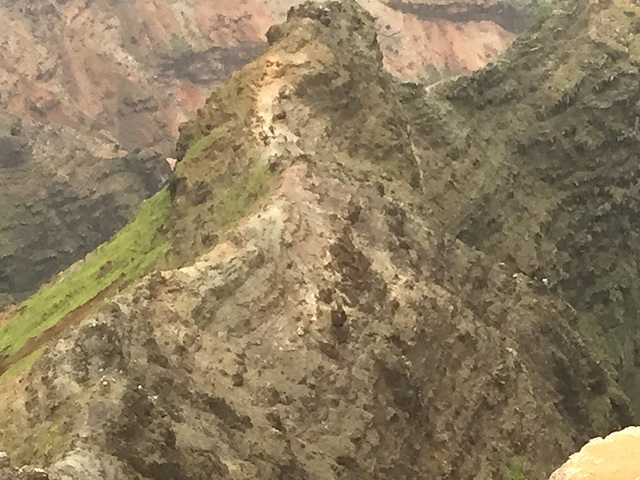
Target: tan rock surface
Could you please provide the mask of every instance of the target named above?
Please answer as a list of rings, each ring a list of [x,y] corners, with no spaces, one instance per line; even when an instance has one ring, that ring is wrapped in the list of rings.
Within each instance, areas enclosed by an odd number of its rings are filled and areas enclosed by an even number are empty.
[[[25,127],[25,148],[34,155],[33,162],[16,167],[18,155],[10,154],[9,161],[0,161],[0,178],[12,185],[0,191],[0,207],[5,213],[0,219],[0,291],[21,295],[32,290],[54,273],[79,258],[108,237],[127,220],[135,207],[149,193],[136,182],[104,181],[97,194],[76,194],[77,190],[94,192],[96,171],[107,178],[112,170],[112,159],[140,149],[154,149],[159,159],[171,157],[180,126],[202,106],[211,89],[266,49],[265,34],[270,26],[285,19],[287,10],[301,0],[251,0],[235,1],[185,0],[67,0],[1,0],[0,5],[0,107],[10,120],[0,119],[0,137],[9,132],[18,118]],[[433,80],[479,68],[509,46],[514,34],[499,26],[500,12],[491,13],[497,21],[442,18],[432,12],[424,18],[400,11],[378,0],[361,0],[361,4],[375,15],[387,70],[408,81],[425,78]],[[53,225],[21,210],[36,195],[57,190],[55,211],[43,208],[43,218],[54,219]],[[129,163],[122,178],[137,177],[135,165]],[[94,202],[108,207],[109,214],[95,215]],[[148,184],[152,191],[159,185],[162,175],[155,175]],[[76,150],[73,159],[65,158],[61,151]],[[52,241],[40,240],[43,231],[51,232]],[[45,136],[34,133],[48,127],[50,134]],[[56,228],[57,222],[70,228]]]
[[[482,67],[508,47],[514,38],[514,33],[507,31],[494,22],[486,21],[474,21],[456,22],[442,18],[425,19],[390,8],[378,0],[361,0],[361,4],[378,18],[379,40],[385,59],[385,67],[393,74],[406,80],[414,80],[431,76],[443,76],[468,72]]]
[[[640,476],[640,427],[629,427],[621,431],[613,433],[605,438],[597,438],[592,440],[577,453],[571,456],[567,462],[551,476],[549,480],[637,480]]]

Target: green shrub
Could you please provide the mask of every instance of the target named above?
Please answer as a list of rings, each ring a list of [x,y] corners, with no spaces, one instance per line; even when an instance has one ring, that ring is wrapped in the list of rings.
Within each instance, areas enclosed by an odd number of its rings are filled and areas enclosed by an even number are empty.
[[[525,459],[522,457],[514,457],[516,456],[506,459],[502,467],[502,472],[504,480],[528,480],[524,472]]]
[[[108,288],[117,291],[157,267],[162,261],[170,246],[169,240],[157,231],[166,218],[170,202],[169,193],[165,188],[143,203],[132,221],[128,224],[110,240],[64,271],[21,304],[19,311],[0,330],[0,351],[7,358],[11,358],[31,339],[36,340],[48,330],[55,326],[69,314],[79,307],[86,305]],[[39,356],[26,351],[24,355],[13,359],[21,366],[26,366],[27,358],[32,361]],[[7,373],[14,372],[18,368],[10,368]],[[3,364],[4,369],[12,366]]]
[[[538,27],[538,28],[550,18],[553,14],[556,9],[556,0],[536,0],[533,4],[531,10],[531,15],[534,25]]]

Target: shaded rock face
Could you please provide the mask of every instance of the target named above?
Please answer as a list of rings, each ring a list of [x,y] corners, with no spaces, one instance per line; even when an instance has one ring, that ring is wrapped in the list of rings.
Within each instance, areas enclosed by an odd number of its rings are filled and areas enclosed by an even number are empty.
[[[152,151],[127,153],[110,142],[81,135],[68,128],[37,126],[24,127],[14,135],[0,137],[0,148],[4,147],[0,159],[0,177],[3,187],[0,192],[0,208],[3,214],[0,220],[0,292],[8,292],[19,298],[31,291],[65,266],[70,264],[108,238],[126,223],[142,200],[155,192],[170,176],[170,169],[163,157]]]
[[[629,427],[621,431],[613,433],[605,438],[597,438],[592,440],[577,453],[573,454],[564,465],[551,475],[550,480],[584,480],[588,479],[597,480],[632,480],[640,477],[640,465],[637,456],[640,445],[640,427]]]
[[[636,179],[638,175],[636,122],[637,92],[632,86],[640,74],[638,55],[634,46],[639,10],[630,3],[613,1],[588,5],[566,3],[537,34],[519,40],[504,60],[478,74],[443,87],[441,93],[450,102],[443,107],[437,96],[427,97],[415,136],[436,150],[424,160],[438,173],[424,177],[423,189],[441,227],[469,245],[503,258],[508,264],[547,285],[550,290],[570,302],[580,312],[594,319],[580,325],[580,331],[595,343],[616,370],[625,391],[632,397],[635,411],[639,412],[637,304],[638,281],[637,244],[635,238],[639,233]],[[572,14],[580,15],[579,23],[565,23]]]
[[[631,424],[640,398],[627,380],[636,367],[625,349],[633,345],[635,330],[607,329],[606,301],[591,294],[579,280],[592,259],[620,255],[619,242],[634,238],[633,223],[622,233],[609,227],[619,215],[606,208],[617,198],[635,199],[629,157],[635,138],[626,138],[614,147],[606,129],[572,158],[571,135],[558,127],[582,120],[584,129],[608,114],[622,132],[628,127],[625,81],[599,96],[590,86],[601,71],[588,61],[605,62],[608,71],[631,71],[633,65],[608,35],[620,32],[593,29],[604,16],[638,8],[622,1],[599,4],[578,4],[548,21],[533,37],[520,41],[502,62],[471,77],[432,87],[399,83],[384,70],[373,18],[352,1],[302,5],[290,11],[287,24],[269,30],[272,49],[231,77],[182,130],[177,149],[180,159],[169,187],[171,203],[163,231],[172,243],[169,267],[146,276],[48,347],[25,375],[5,378],[0,392],[2,445],[17,462],[44,465],[53,478],[225,478],[350,479],[373,478],[548,478],[551,472],[590,438]],[[557,54],[564,64],[577,61],[586,89],[567,102],[565,78],[558,78]],[[545,220],[561,213],[557,205],[574,208],[572,230],[557,231]],[[598,243],[584,222],[597,214],[612,243]],[[595,284],[623,281],[623,274],[592,268]],[[617,168],[597,169],[606,144]],[[631,318],[633,296],[615,305]],[[570,17],[580,19],[566,34],[557,28]],[[576,43],[581,27],[595,37]],[[582,203],[565,203],[585,189]],[[519,68],[538,65],[531,74]],[[631,258],[634,244],[625,244]]]
[[[525,1],[496,1],[460,2],[455,0],[451,1],[430,2],[422,0],[388,0],[384,2],[391,7],[402,12],[411,14],[426,20],[437,18],[459,23],[488,21],[498,24],[507,31],[520,32],[526,29],[530,24],[526,11],[530,3]]]

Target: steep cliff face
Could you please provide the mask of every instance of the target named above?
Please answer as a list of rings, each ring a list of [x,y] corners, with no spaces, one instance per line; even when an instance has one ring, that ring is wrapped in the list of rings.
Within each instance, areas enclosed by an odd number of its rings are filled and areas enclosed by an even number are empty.
[[[0,4],[0,45],[2,45],[0,87],[4,93],[3,102],[10,112],[23,118],[81,128],[85,126],[109,131],[125,149],[152,146],[163,152],[171,150],[179,122],[203,103],[204,92],[264,50],[264,34],[273,23],[282,19],[289,7],[299,2],[295,0],[255,0],[239,2],[210,2],[199,0],[176,0],[161,2],[153,0],[84,2],[79,0],[65,2],[17,0]],[[479,67],[506,47],[513,35],[494,24],[502,14],[496,11],[495,18],[485,18],[481,28],[476,22],[467,26],[465,17],[453,23],[435,12],[424,20],[386,6],[377,0],[368,0],[363,4],[380,16],[379,26],[388,39],[384,44],[390,68],[402,74],[413,76],[422,74],[427,67],[458,72]],[[457,34],[454,25],[462,29]]]
[[[379,2],[375,0],[363,0],[361,4],[380,19],[380,44],[385,56],[385,66],[391,73],[407,80],[434,80],[479,69],[498,56],[511,42],[517,34],[525,30],[531,23],[531,1],[451,1],[411,0],[407,1],[385,0]]]
[[[527,28],[530,24],[528,10],[533,2],[525,0],[471,0],[462,2],[458,0],[427,1],[423,0],[384,0],[384,3],[397,10],[412,14],[423,19],[441,18],[461,23],[472,21],[487,21],[495,23],[512,32],[518,32]]]
[[[65,266],[73,263],[77,258],[106,240],[129,220],[141,201],[154,193],[169,179],[171,171],[164,158],[151,151],[131,153],[122,150],[108,138],[94,138],[82,135],[68,128],[42,125],[22,126],[16,117],[5,115],[3,129],[9,133],[0,137],[0,209],[3,213],[0,219],[0,292],[8,292],[20,299]]]
[[[260,33],[273,21],[270,13],[258,2],[242,3],[235,7],[220,3],[185,1],[162,2],[142,0],[131,2],[102,0],[88,3],[80,0],[61,2],[41,0],[2,2],[0,13],[3,75],[0,79],[6,109],[24,119],[64,125],[79,129],[107,130],[125,150],[153,146],[159,151],[168,152],[172,146],[182,111],[189,112],[203,102],[198,87],[222,81],[233,70],[262,52]]]
[[[589,439],[632,423],[640,398],[634,388],[634,309],[635,247],[635,119],[634,5],[618,0],[563,5],[534,35],[520,41],[502,61],[475,75],[430,87],[401,83],[383,69],[384,57],[377,44],[375,19],[353,1],[303,5],[290,12],[288,23],[269,29],[270,50],[232,76],[180,132],[177,167],[168,187],[154,196],[120,234],[31,297],[0,329],[2,383],[0,409],[1,446],[15,462],[45,466],[52,478],[232,478],[406,478],[544,478]]]
[[[585,322],[580,326],[612,362],[627,393],[632,396],[636,413],[639,409],[637,304],[638,300],[638,200],[637,196],[638,94],[635,84],[640,74],[637,41],[639,9],[628,1],[559,4],[556,12],[538,33],[518,41],[503,60],[478,74],[444,86],[426,100],[414,131],[415,142],[425,146],[424,161],[435,174],[425,175],[422,188],[440,227],[468,244],[502,259],[514,268],[547,285],[549,290],[565,298],[580,312],[592,316],[595,326]]]
[[[0,207],[5,214],[0,219],[0,293],[22,298],[55,273],[87,253],[121,227],[139,203],[162,184],[168,172],[162,157],[172,156],[179,124],[203,105],[208,92],[232,72],[265,51],[264,34],[273,23],[281,20],[296,0],[248,0],[240,2],[213,2],[201,0],[70,1],[36,0],[1,0],[0,4],[0,107],[6,112],[0,126],[3,154],[0,164]],[[452,18],[436,13],[418,18],[375,0],[366,0],[361,3],[376,16],[387,69],[403,78],[435,78],[480,67],[508,46],[514,34],[498,25],[501,13],[488,6],[490,20]]]

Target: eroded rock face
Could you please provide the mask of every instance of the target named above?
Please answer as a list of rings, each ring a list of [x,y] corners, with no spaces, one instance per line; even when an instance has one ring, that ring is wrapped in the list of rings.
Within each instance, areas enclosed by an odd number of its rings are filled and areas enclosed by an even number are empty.
[[[0,452],[0,480],[49,480],[48,473],[42,469],[30,467],[23,467],[19,469],[12,468],[10,460],[6,452]]]
[[[6,378],[0,391],[0,427],[5,434],[4,446],[18,461],[45,466],[51,474],[73,478],[224,478],[360,479],[365,478],[501,478],[513,458],[526,457],[526,479],[541,480],[591,437],[631,424],[634,401],[606,355],[580,329],[600,322],[597,308],[574,308],[563,291],[480,240],[482,221],[471,233],[470,218],[485,218],[484,196],[513,168],[504,136],[472,137],[489,103],[497,108],[508,103],[484,84],[516,87],[496,76],[505,66],[434,88],[399,83],[383,69],[383,55],[376,45],[376,20],[351,1],[296,7],[285,25],[270,30],[271,49],[235,75],[212,96],[196,118],[182,129],[167,221],[162,228],[171,242],[173,267],[155,271],[105,303],[104,307],[50,345],[24,376]],[[514,192],[501,206],[515,208],[509,199],[543,208],[523,177],[520,183],[498,183]],[[461,154],[466,136],[491,147],[482,163]],[[456,94],[485,103],[473,111]],[[528,86],[553,104],[545,85]],[[528,240],[505,229],[500,232],[513,243]],[[523,49],[507,61],[527,60]],[[461,192],[455,184],[476,179]]]
[[[171,148],[180,122],[203,103],[209,89],[264,50],[264,35],[270,26],[282,20],[290,7],[301,2],[296,0],[253,0],[246,2],[212,2],[201,0],[176,0],[161,2],[155,0],[115,1],[100,0],[88,3],[78,0],[64,2],[19,0],[0,4],[0,42],[3,52],[0,57],[2,100],[8,110],[19,117],[80,128],[86,126],[109,131],[125,149],[155,145],[161,152]],[[377,0],[363,0],[362,5],[376,15],[388,66],[392,71],[408,78],[415,78],[431,71],[459,73],[480,67],[507,47],[513,37],[514,29],[500,27],[502,13],[487,3],[486,18],[453,18],[437,12],[415,16]],[[485,11],[483,4],[468,1],[469,9]],[[521,18],[526,18],[525,7],[517,9]],[[461,2],[455,7],[463,12],[467,3]]]
[[[212,2],[208,0],[65,1],[41,0],[0,1],[0,105],[8,118],[0,124],[0,175],[4,191],[0,195],[0,291],[22,297],[110,236],[129,218],[134,208],[163,182],[168,172],[161,157],[172,157],[179,124],[201,107],[209,91],[237,69],[265,51],[265,33],[298,0],[253,0],[241,2]],[[415,16],[376,0],[362,0],[362,5],[375,15],[387,69],[405,79],[437,78],[478,68],[504,50],[513,38],[513,32],[498,25],[502,14],[488,6],[489,18],[452,18],[438,14]],[[136,155],[137,148],[156,152]],[[139,165],[130,160],[140,157]]]
[[[578,452],[571,456],[569,460],[551,476],[549,480],[636,480],[640,475],[640,463],[637,458],[640,451],[640,427],[629,427],[621,431],[613,433],[606,437],[593,439]]]

